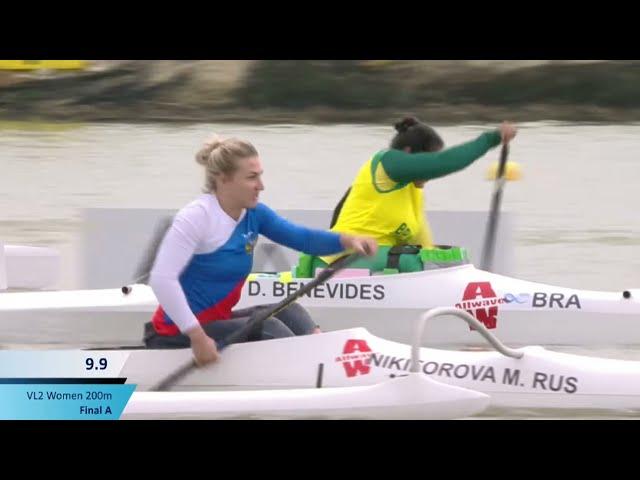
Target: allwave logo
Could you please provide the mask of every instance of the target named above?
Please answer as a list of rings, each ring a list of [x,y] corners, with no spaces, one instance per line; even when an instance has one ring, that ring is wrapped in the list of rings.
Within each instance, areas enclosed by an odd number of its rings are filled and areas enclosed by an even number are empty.
[[[463,294],[462,302],[455,304],[456,308],[464,309],[482,323],[489,329],[496,329],[498,312],[498,305],[505,302],[505,298],[498,298],[493,289],[490,282],[472,282],[467,285]]]
[[[370,373],[370,362],[372,351],[365,340],[355,339],[350,339],[345,342],[343,350],[343,355],[336,357],[335,361],[342,363],[347,377],[353,377],[357,375],[364,375]]]

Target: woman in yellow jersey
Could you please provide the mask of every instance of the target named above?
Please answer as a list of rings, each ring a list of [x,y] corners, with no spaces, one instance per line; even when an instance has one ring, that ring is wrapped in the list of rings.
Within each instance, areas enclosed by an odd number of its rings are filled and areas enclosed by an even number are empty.
[[[352,266],[368,268],[372,271],[416,271],[424,269],[419,254],[420,249],[430,249],[434,247],[430,229],[424,214],[423,186],[427,181],[442,177],[465,168],[493,148],[514,138],[517,131],[513,125],[504,122],[497,130],[484,132],[474,140],[443,150],[444,142],[434,130],[413,117],[408,117],[395,124],[396,133],[389,148],[375,153],[360,169],[354,181],[335,209],[330,230],[343,233],[365,235],[377,239],[380,248],[377,256],[364,259]],[[306,271],[312,276],[316,269],[332,261],[331,257],[314,257]]]

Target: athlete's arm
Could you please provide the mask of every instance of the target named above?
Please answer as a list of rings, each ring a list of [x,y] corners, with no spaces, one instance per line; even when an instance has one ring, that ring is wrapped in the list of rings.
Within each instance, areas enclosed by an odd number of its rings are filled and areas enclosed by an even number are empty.
[[[260,229],[260,233],[275,242],[299,251],[313,255],[326,255],[340,252],[344,250],[340,235],[332,232],[318,229],[314,229],[291,223],[263,204],[259,204],[256,208],[259,215]]]
[[[150,275],[149,284],[162,308],[184,334],[195,327],[199,327],[199,323],[189,306],[184,292],[179,282],[179,277],[188,264],[201,240],[202,233],[207,225],[207,212],[201,205],[192,205],[179,212],[161,243]]]
[[[466,167],[482,156],[489,150],[500,144],[501,140],[501,134],[499,130],[484,133],[474,140],[437,152],[408,153],[401,150],[390,150],[385,152],[380,162],[388,176],[396,182],[409,182],[419,180],[430,180],[448,175]]]

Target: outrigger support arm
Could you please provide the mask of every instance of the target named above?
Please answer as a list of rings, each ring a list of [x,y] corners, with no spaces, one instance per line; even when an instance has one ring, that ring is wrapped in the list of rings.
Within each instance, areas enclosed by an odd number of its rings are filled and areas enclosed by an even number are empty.
[[[429,310],[423,314],[421,316],[415,325],[411,356],[412,362],[410,372],[415,373],[420,372],[420,355],[421,341],[427,321],[441,315],[451,315],[456,316],[464,320],[472,327],[480,333],[488,342],[492,346],[500,353],[506,356],[518,359],[523,358],[524,352],[506,347],[499,339],[489,332],[484,325],[466,311],[453,307],[438,307]]]

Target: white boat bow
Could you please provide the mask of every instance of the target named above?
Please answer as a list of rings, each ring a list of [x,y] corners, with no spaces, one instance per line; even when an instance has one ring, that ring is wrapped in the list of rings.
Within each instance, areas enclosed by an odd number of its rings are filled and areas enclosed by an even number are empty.
[[[488,411],[522,411],[541,412],[547,410],[579,412],[623,411],[640,413],[640,362],[597,358],[553,352],[537,346],[514,349],[506,347],[468,312],[444,308],[425,313],[422,322],[444,315],[461,317],[484,334],[497,351],[465,351],[443,350],[420,347],[420,331],[416,331],[412,347],[376,337],[362,327],[321,334],[231,345],[217,364],[195,370],[176,385],[177,392],[144,392],[152,385],[190,358],[190,350],[133,350],[120,374],[139,386],[123,417],[138,418],[147,414],[188,417],[191,413],[208,417],[242,415],[254,408],[267,418],[286,416],[340,418],[365,418],[358,415],[379,418],[457,418],[460,411],[437,410],[441,405],[428,403],[445,397],[434,396],[417,378],[430,379],[438,389],[446,385],[484,394],[490,397]],[[482,412],[480,398],[471,396],[456,404],[453,398],[445,403]],[[344,410],[344,404],[353,406],[353,411]],[[407,383],[389,381],[405,378]],[[233,410],[234,401],[240,406]],[[461,392],[443,392],[457,395]],[[359,390],[351,387],[368,387]]]
[[[410,336],[414,318],[425,310],[443,306],[456,307],[467,311],[507,342],[514,345],[538,344],[553,345],[640,345],[640,295],[637,289],[609,292],[572,289],[521,280],[476,269],[472,264],[413,273],[332,279],[298,299],[299,303],[309,309],[315,321],[326,331],[363,326],[373,333],[394,340],[403,341]],[[122,289],[80,290],[52,292],[10,292],[0,294],[0,334],[3,341],[12,343],[40,342],[44,343],[65,342],[116,344],[133,344],[141,341],[144,323],[149,321],[158,303],[149,286],[136,284]],[[278,275],[264,276],[253,275],[245,285],[238,308],[259,304],[276,304],[302,287],[310,279],[285,279]],[[429,345],[472,345],[481,343],[481,339],[465,325],[439,317],[430,328]]]

